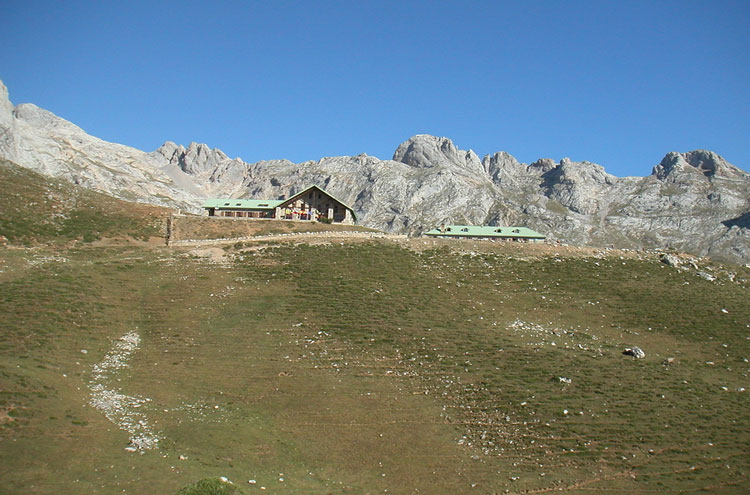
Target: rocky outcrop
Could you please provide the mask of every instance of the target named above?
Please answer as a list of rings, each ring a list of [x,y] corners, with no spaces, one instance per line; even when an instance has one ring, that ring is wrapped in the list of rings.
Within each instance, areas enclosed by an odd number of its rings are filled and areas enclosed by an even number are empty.
[[[547,158],[526,165],[503,151],[480,158],[472,151],[459,149],[450,139],[421,134],[400,143],[390,161],[366,155],[331,157],[296,164],[286,160],[247,163],[203,144],[192,143],[186,147],[169,141],[151,153],[97,139],[71,123],[31,104],[12,106],[5,87],[0,82],[0,156],[26,167],[123,198],[199,212],[200,205],[206,197],[285,198],[315,183],[354,207],[361,224],[396,233],[418,234],[441,224],[524,224],[554,239],[576,244],[638,248],[670,247],[727,261],[750,263],[750,175],[709,150],[667,154],[648,177],[614,177],[597,164],[564,159],[558,162]]]
[[[591,215],[601,210],[611,192],[616,181],[615,177],[607,174],[602,166],[588,162],[573,162],[566,158],[555,167],[543,174],[544,181],[542,185],[545,195],[575,212],[586,215]]]
[[[477,155],[471,150],[467,151],[457,149],[449,138],[421,134],[415,136],[398,146],[393,156],[393,160],[418,168],[430,168],[449,167],[457,171],[464,171],[472,173],[479,173],[483,171],[482,165]]]
[[[703,150],[698,150],[686,153],[669,152],[664,158],[659,165],[655,166],[652,173],[660,179],[665,180],[674,176],[678,176],[686,174],[701,174],[709,178],[715,178],[742,179],[748,175],[737,167],[728,163],[720,156],[714,152]]]

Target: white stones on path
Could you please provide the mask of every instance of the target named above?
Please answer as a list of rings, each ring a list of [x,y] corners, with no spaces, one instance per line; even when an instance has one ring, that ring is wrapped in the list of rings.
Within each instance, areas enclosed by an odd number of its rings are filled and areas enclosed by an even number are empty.
[[[104,359],[92,367],[92,377],[88,385],[91,392],[89,401],[90,405],[104,414],[107,419],[130,435],[130,443],[126,450],[132,452],[143,452],[157,447],[159,439],[159,434],[153,430],[144,412],[138,409],[151,400],[147,398],[126,395],[116,388],[109,388],[119,371],[129,366],[128,362],[131,356],[139,347],[141,340],[139,334],[135,331],[130,331],[115,342],[110,352],[105,355]]]

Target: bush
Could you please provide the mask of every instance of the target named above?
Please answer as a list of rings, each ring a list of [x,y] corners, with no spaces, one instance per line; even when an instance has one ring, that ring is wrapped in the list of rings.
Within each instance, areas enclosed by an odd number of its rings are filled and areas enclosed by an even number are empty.
[[[227,478],[205,478],[181,489],[176,495],[240,495],[243,493],[238,487],[228,480],[224,481]]]

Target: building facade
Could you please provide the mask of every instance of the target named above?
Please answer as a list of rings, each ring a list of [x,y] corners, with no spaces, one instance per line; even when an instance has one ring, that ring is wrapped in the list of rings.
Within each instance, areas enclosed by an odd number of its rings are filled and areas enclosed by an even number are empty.
[[[332,223],[352,224],[356,222],[356,214],[352,208],[317,186],[312,186],[287,199],[279,200],[218,199],[208,199],[202,206],[207,212],[208,216],[244,218],[309,221],[318,221]]]

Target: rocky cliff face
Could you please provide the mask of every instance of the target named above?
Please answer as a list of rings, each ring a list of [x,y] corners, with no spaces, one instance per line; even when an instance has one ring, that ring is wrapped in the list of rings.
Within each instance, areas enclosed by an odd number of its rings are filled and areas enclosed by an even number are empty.
[[[329,157],[297,164],[284,160],[247,163],[203,144],[191,143],[187,148],[169,141],[151,153],[97,139],[71,123],[31,104],[12,106],[5,87],[0,82],[0,156],[46,174],[64,179],[126,199],[169,206],[197,212],[205,197],[283,198],[315,183],[354,207],[362,224],[393,232],[417,234],[444,223],[489,224],[523,224],[546,234],[552,239],[578,244],[640,248],[667,247],[735,262],[750,263],[750,175],[709,150],[667,154],[650,176],[618,178],[607,173],[600,164],[542,159],[530,164],[521,163],[508,153],[500,152],[480,158],[472,151],[459,150],[450,139],[417,134],[398,146],[391,161],[368,156]]]
[[[43,174],[61,178],[86,187],[99,190],[124,199],[141,201],[181,208],[194,208],[195,196],[200,193],[189,178],[179,185],[164,168],[164,162],[145,152],[121,145],[107,142],[89,135],[79,127],[33,104],[22,104],[15,107],[9,101],[6,87],[0,81],[0,156]]]

